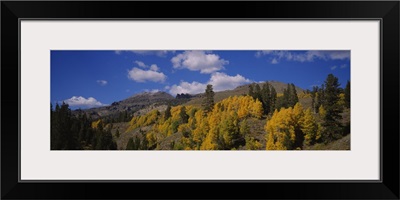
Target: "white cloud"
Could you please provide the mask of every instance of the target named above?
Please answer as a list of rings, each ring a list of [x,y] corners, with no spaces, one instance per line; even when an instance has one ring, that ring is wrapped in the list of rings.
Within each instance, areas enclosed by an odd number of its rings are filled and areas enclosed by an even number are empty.
[[[134,61],[138,66],[143,68],[147,68],[147,66],[141,61]]]
[[[171,61],[175,69],[188,69],[192,71],[200,71],[200,73],[204,73],[207,74],[215,72],[224,69],[224,65],[230,64],[229,63],[229,61],[220,58],[219,55],[205,52],[206,51],[199,51],[195,50],[197,51],[186,51],[172,58]]]
[[[161,91],[158,89],[153,89],[151,90],[147,89],[142,90],[145,92],[152,93],[156,93]]]
[[[182,93],[196,94],[204,92],[207,85],[207,84],[211,84],[213,85],[213,89],[215,92],[234,89],[235,88],[243,84],[252,82],[248,79],[238,74],[235,76],[230,76],[224,73],[216,72],[211,75],[210,80],[206,83],[193,82],[191,83],[183,81],[178,85],[174,85],[169,88],[169,90],[170,94],[174,95]]]
[[[154,71],[158,71],[159,69],[159,67],[155,64],[153,64],[149,66],[144,63],[145,62],[139,61],[134,61],[134,63],[136,63],[139,67],[144,68],[150,68],[150,70]]]
[[[318,59],[323,60],[341,60],[350,59],[350,51],[345,50],[341,51],[333,51],[329,50],[317,51],[308,51],[304,52],[288,51],[273,51],[267,50],[269,51],[260,51],[256,52],[255,57],[259,57],[267,55],[271,56],[271,63],[274,64],[283,59],[288,61],[307,62],[311,62]]]
[[[264,50],[262,51],[257,51],[255,55],[257,58],[258,58],[264,55],[270,54],[272,51],[273,50]]]
[[[128,78],[137,82],[145,82],[149,81],[156,82],[163,82],[167,79],[166,75],[161,72],[159,72],[151,70],[143,70],[135,67],[131,69],[133,70],[128,70]]]
[[[161,72],[157,72],[159,71],[159,67],[155,64],[153,64],[149,66],[144,63],[144,62],[135,60],[134,63],[138,66],[142,68],[148,69],[150,70],[143,70],[139,68],[134,67],[132,70],[128,70],[128,78],[137,82],[144,82],[148,81],[159,82],[164,82],[166,79],[167,78],[165,74]]]
[[[238,74],[235,76],[230,76],[224,73],[217,72],[217,73],[212,74],[212,75],[208,84],[212,84],[213,86],[214,91],[220,91],[233,89],[245,83],[250,83],[251,81],[242,76]]]
[[[150,67],[150,70],[154,71],[158,71],[159,69],[159,68],[156,64],[152,64]]]
[[[89,108],[104,106],[108,105],[106,104],[104,104],[92,97],[87,98],[87,99],[81,96],[74,96],[69,99],[64,100],[65,103],[72,107]]]
[[[339,67],[342,69],[346,68],[348,66],[345,64],[343,64]]]
[[[122,51],[118,50],[117,51],[116,49],[115,54],[120,55]]]
[[[96,81],[99,85],[104,86],[108,84],[109,83],[105,80],[98,80]]]
[[[197,82],[193,82],[191,83],[182,81],[179,85],[173,85],[169,90],[170,94],[174,95],[183,93],[196,94],[204,92],[207,84],[205,84]]]
[[[341,60],[350,59],[350,51],[345,50],[339,51],[326,50],[324,51],[307,51],[306,53],[308,57],[307,56],[307,61],[313,60],[314,59],[333,60]]]
[[[333,66],[329,69],[334,70],[337,68],[336,64],[335,66]]]

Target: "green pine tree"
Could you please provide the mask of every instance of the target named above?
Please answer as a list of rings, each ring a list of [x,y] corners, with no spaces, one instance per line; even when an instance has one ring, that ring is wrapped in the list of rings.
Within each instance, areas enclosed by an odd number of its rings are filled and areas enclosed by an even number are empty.
[[[249,96],[250,96],[254,98],[255,98],[254,92],[254,88],[253,84],[250,84],[249,87],[249,94],[248,92]]]
[[[345,97],[345,104],[346,108],[350,108],[350,81],[347,81],[347,83],[344,91]]]
[[[263,86],[261,92],[262,103],[263,105],[264,114],[267,115],[270,113],[271,105],[271,94],[270,87],[267,81]]]
[[[212,111],[212,110],[214,106],[214,96],[215,94],[213,90],[213,86],[210,84],[208,84],[205,91],[205,98],[204,98],[202,106],[205,112],[203,113],[207,114]]]
[[[189,116],[188,115],[186,112],[186,107],[184,106],[182,106],[180,110],[180,115],[179,113],[181,121],[182,124],[187,123],[188,123]]]
[[[337,78],[333,74],[329,74],[326,79],[324,85],[325,88],[324,93],[324,99],[323,106],[326,112],[324,119],[323,125],[325,129],[324,130],[324,136],[325,141],[331,141],[337,139],[341,136],[342,126],[339,120],[342,118],[340,114],[342,111],[342,107],[338,104],[340,91],[339,89],[340,85]]]
[[[256,83],[254,88],[254,92],[255,96],[254,98],[260,100],[258,101],[262,102],[261,93],[261,89],[260,85]]]
[[[311,105],[313,113],[317,113],[316,110],[317,110],[316,105],[316,97],[318,89],[318,86],[313,86],[313,89],[310,94],[311,94],[311,97],[312,101]]]
[[[276,108],[277,97],[277,93],[274,87],[271,84],[270,100],[270,113],[273,113]]]
[[[171,116],[171,107],[172,106],[168,105],[164,115],[164,121],[168,120]]]
[[[294,84],[292,83],[291,83],[288,89],[289,89],[289,105],[290,107],[294,107],[299,100],[298,98],[296,89]]]

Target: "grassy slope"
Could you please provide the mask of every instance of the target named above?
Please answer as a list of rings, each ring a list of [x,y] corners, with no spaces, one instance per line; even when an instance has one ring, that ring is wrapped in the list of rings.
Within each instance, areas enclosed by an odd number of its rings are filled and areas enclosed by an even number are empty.
[[[304,150],[350,150],[350,144],[351,146],[350,137],[350,133],[342,138],[327,144],[316,144],[312,146],[304,148],[306,149]]]
[[[114,123],[113,126],[112,133],[113,137],[116,141],[118,150],[124,150],[130,138],[134,137],[135,136],[139,136],[139,138],[141,138],[141,134],[139,134],[139,128],[128,132],[126,131],[129,127],[129,122],[123,122],[121,123]],[[150,127],[142,127],[141,129],[144,131],[146,131],[150,129]],[[116,137],[116,130],[118,129],[120,133],[120,137]]]

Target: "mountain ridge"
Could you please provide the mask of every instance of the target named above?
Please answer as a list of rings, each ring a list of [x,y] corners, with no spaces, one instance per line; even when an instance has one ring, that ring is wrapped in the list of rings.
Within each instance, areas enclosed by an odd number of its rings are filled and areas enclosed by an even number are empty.
[[[250,84],[246,84],[238,86],[234,89],[230,90],[218,91],[220,92],[215,92],[214,101],[217,102],[221,101],[226,98],[230,96],[235,96],[244,95],[248,94],[249,90],[249,86],[254,83],[248,83]],[[274,87],[277,93],[283,93],[283,90],[287,88],[287,83],[276,81],[268,81],[269,84]],[[184,104],[186,105],[201,105],[201,100],[204,94],[205,93],[201,93],[199,94],[193,95],[193,98],[188,102]],[[305,90],[297,86],[295,86],[297,94],[303,93]],[[260,83],[256,83],[254,84],[258,84],[262,89],[262,86],[266,83],[264,82]]]
[[[168,105],[201,105],[202,100],[204,93],[195,94],[191,94],[189,98],[177,98],[168,93],[164,91],[159,91],[155,92],[143,92],[135,94],[125,99],[118,101],[112,103],[111,105],[93,108],[78,110],[74,112],[80,113],[84,112],[92,118],[95,119],[105,117],[116,117],[121,113],[126,111],[128,113],[129,117],[144,114],[154,109],[160,110],[160,112],[165,110]],[[227,90],[215,92],[215,102],[218,102],[230,96],[247,95],[249,90],[249,85],[254,84],[253,82],[248,84],[241,85],[231,90]],[[277,93],[283,93],[283,90],[287,87],[287,83],[276,81],[268,81],[269,84],[274,87]],[[295,86],[298,95],[304,91],[302,88]],[[260,85],[261,89],[265,82],[261,83],[254,83]]]

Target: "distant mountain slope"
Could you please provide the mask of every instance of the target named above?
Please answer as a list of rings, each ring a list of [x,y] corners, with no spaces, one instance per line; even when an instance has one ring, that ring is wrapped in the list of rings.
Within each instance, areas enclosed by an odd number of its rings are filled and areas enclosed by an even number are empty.
[[[250,83],[245,85],[239,86],[236,88],[232,90],[228,90],[217,92],[215,92],[214,101],[218,102],[230,96],[246,95],[249,91],[249,87]],[[283,90],[287,88],[287,83],[280,82],[276,81],[268,81],[268,83],[274,87],[278,94],[279,93],[283,93]],[[188,102],[184,104],[186,105],[201,105],[202,101],[202,97],[204,96],[204,93],[196,95]],[[303,93],[304,90],[296,86],[297,95],[298,94]],[[258,85],[262,88],[265,83],[258,83]]]
[[[128,111],[126,112],[132,113],[149,107],[153,107],[155,108],[162,105],[175,104],[179,103],[179,101],[169,94],[165,92],[157,92],[153,93],[149,92],[143,92],[145,93],[140,93],[128,98],[127,99],[112,103],[110,106],[107,106],[82,110],[95,119],[101,117],[113,115],[117,115],[121,112]]]

